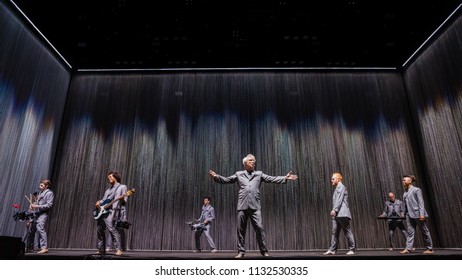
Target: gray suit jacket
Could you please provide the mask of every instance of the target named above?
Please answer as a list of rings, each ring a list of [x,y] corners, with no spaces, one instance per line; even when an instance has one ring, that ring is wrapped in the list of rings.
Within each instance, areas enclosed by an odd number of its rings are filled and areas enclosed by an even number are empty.
[[[45,189],[39,193],[37,198],[38,212],[39,214],[43,213],[47,213],[52,206],[53,206],[54,194],[50,189]]]
[[[202,206],[202,210],[201,215],[198,220],[201,223],[205,222],[207,219],[208,223],[209,223],[213,222],[215,218],[215,213],[214,208],[210,205],[206,206]]]
[[[405,211],[407,215],[409,215],[410,218],[417,219],[421,216],[429,217],[426,211],[424,206],[424,202],[421,189],[411,185],[411,187],[406,191],[405,192],[403,196],[403,200],[405,205]]]
[[[336,217],[347,217],[351,219],[351,215],[348,204],[348,192],[345,186],[340,182],[339,182],[333,193],[333,206],[332,210],[336,212],[337,213]]]
[[[107,199],[114,200],[114,199],[123,195],[127,192],[127,186],[119,183],[114,184],[116,185],[110,186],[108,189],[107,188],[103,197],[100,201],[100,203],[102,203]],[[114,209],[118,208],[120,202],[122,201],[117,201],[113,203],[111,208]],[[126,196],[123,198],[125,203],[126,202],[128,198]],[[122,203],[122,206],[126,204]]]
[[[266,182],[277,183],[281,184],[286,183],[286,176],[270,176],[265,174],[260,171],[253,171],[250,175],[248,171],[244,170],[245,171],[238,171],[233,175],[229,177],[225,177],[218,175],[214,177],[214,181],[220,183],[225,184],[238,182],[240,188],[239,192],[238,201],[237,211],[245,210],[249,209],[256,210],[261,210],[260,194],[259,189],[262,182]]]
[[[394,203],[389,200],[386,201],[384,210],[382,214],[382,216],[390,218],[395,218],[399,217],[404,216],[405,212],[405,207],[403,202],[398,199],[395,199]]]

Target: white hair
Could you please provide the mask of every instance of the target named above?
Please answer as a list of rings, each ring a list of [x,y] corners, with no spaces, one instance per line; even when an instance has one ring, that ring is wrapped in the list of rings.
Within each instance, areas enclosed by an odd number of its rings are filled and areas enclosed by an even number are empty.
[[[256,162],[256,159],[254,155],[250,154],[249,154],[245,157],[244,157],[242,161],[242,162],[244,166],[246,161],[247,161],[251,158],[253,158]]]

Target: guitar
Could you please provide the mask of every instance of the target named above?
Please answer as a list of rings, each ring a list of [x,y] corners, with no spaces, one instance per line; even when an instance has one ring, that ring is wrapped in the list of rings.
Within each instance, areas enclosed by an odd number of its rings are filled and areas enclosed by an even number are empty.
[[[135,193],[135,189],[134,188],[130,188],[124,195],[122,195],[111,201],[109,198],[103,201],[103,203],[101,203],[99,209],[97,206],[93,211],[93,215],[95,220],[97,220],[103,215],[109,212],[109,209],[112,204],[124,198],[124,197],[128,197]]]

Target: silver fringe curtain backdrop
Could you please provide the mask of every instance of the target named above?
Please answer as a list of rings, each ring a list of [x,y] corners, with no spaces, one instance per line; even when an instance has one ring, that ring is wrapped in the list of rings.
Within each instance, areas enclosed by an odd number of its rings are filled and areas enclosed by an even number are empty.
[[[415,115],[418,137],[424,156],[422,164],[426,167],[425,177],[431,187],[430,194],[434,203],[432,209],[434,218],[432,222],[438,229],[441,246],[461,248],[462,227],[458,225],[462,214],[462,194],[460,190],[460,176],[462,172],[462,39],[462,20],[460,16],[419,58],[406,72],[405,79],[411,102]]]
[[[96,228],[91,212],[107,186],[106,173],[112,169],[120,171],[125,184],[137,190],[129,199],[128,216],[133,225],[128,232],[129,248],[147,250],[185,250],[193,248],[193,235],[184,222],[199,217],[203,195],[210,195],[217,215],[212,234],[220,250],[236,250],[236,209],[238,186],[214,184],[207,175],[210,168],[227,177],[243,167],[241,160],[248,152],[256,155],[258,169],[270,175],[284,175],[290,170],[299,175],[299,180],[285,185],[263,184],[261,188],[263,220],[270,250],[299,250],[327,248],[330,241],[330,217],[332,190],[329,179],[332,171],[341,171],[350,193],[350,203],[353,214],[353,228],[359,248],[387,248],[387,228],[384,221],[375,218],[383,209],[386,193],[392,190],[402,197],[401,174],[411,172],[422,178],[415,156],[411,122],[401,76],[393,73],[246,73],[187,73],[140,75],[78,75],[72,79],[53,179],[56,185],[56,201],[49,224],[49,238],[52,248],[94,248],[96,243]],[[254,232],[249,225],[248,249],[256,249]],[[400,237],[401,246],[405,241]]]
[[[0,206],[0,235],[13,236],[23,236],[25,229],[24,223],[14,222],[13,215],[15,211],[12,204],[21,204],[20,211],[26,210],[29,205],[24,196],[38,190],[39,181],[43,178],[51,178],[52,167],[59,134],[59,130],[70,80],[70,74],[36,38],[17,20],[15,16],[0,2],[0,168],[1,172],[0,189],[2,196],[2,202]]]

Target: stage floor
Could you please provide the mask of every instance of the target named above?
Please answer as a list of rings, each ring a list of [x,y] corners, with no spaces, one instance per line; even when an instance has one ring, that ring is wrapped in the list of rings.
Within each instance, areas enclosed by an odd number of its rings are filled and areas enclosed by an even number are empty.
[[[116,256],[114,251],[108,251],[105,256],[95,254],[97,250],[54,249],[50,249],[47,254],[26,253],[23,259],[28,260],[94,260],[101,259],[124,260],[201,260],[205,259],[216,260],[226,260],[233,259],[237,252],[235,251],[218,251],[216,254],[209,251],[203,251],[199,253],[195,253],[191,251],[145,251],[131,250],[127,251],[121,256]],[[305,251],[270,251],[270,257],[264,257],[260,255],[258,251],[248,251],[245,256],[244,260],[247,259],[259,260],[263,259],[274,260],[282,259],[307,260],[323,260],[356,259],[360,260],[381,259],[425,259],[429,260],[450,259],[462,259],[462,249],[435,249],[434,254],[421,254],[425,249],[416,249],[413,253],[402,255],[399,249],[393,251],[383,250],[358,250],[356,255],[350,256],[345,255],[348,250],[339,250],[336,255],[323,256],[325,250]]]

